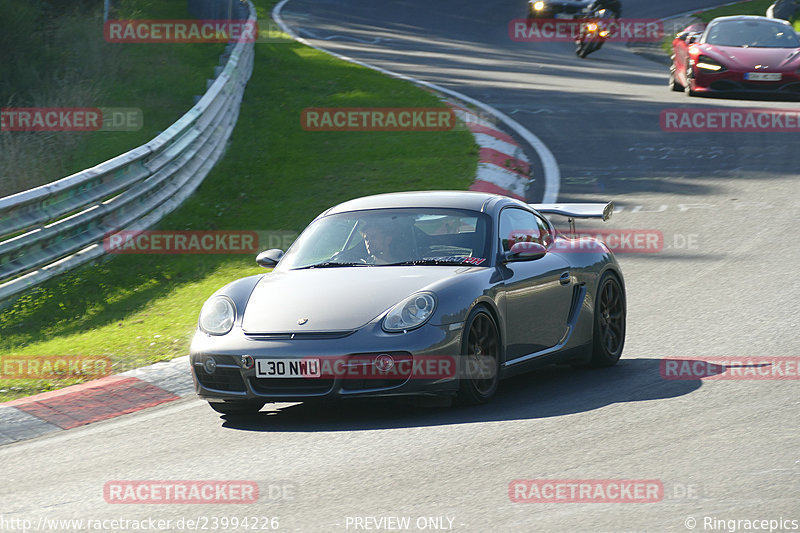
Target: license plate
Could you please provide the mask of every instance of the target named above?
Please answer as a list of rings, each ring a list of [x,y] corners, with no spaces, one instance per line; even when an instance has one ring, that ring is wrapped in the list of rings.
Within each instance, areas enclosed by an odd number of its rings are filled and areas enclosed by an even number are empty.
[[[304,358],[302,359],[256,359],[256,377],[261,378],[320,378],[320,360],[317,358]]]
[[[753,72],[745,73],[744,78],[751,81],[780,81],[782,78],[782,73],[775,73]]]

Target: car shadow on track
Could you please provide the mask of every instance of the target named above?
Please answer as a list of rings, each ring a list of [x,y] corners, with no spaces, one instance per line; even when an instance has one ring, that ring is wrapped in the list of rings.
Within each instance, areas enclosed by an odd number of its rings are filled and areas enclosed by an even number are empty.
[[[269,404],[258,414],[241,417],[222,416],[224,428],[249,431],[282,432],[352,431],[445,425],[467,423],[545,418],[589,411],[617,403],[670,399],[682,396],[700,388],[701,380],[667,380],[660,376],[660,359],[623,359],[616,367],[602,369],[573,368],[568,366],[552,366],[502,381],[496,396],[489,404],[477,406],[451,406],[448,399],[365,399],[326,403]]]
[[[754,92],[733,92],[729,93],[720,92],[716,93],[698,93],[693,95],[694,98],[708,100],[728,100],[751,101],[757,102],[761,101],[774,102],[791,102],[795,103],[800,101],[800,94],[786,93]]]

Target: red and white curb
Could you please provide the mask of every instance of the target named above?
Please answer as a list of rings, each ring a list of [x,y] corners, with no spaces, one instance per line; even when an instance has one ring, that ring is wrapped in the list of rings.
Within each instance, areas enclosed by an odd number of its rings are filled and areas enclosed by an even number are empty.
[[[0,404],[0,445],[37,437],[46,434],[112,418],[176,400],[195,393],[187,355],[179,358],[57,390],[11,401]]]
[[[498,129],[495,124],[454,100],[443,98],[444,102],[451,107],[456,115],[471,131],[480,150],[478,168],[475,181],[469,190],[505,195],[525,201],[528,187],[532,182],[530,163],[521,146],[509,135]]]

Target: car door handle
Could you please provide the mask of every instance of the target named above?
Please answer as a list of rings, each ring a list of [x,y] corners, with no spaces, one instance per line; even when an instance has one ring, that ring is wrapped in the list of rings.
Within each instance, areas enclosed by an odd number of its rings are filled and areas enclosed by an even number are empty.
[[[562,274],[559,279],[561,285],[567,285],[570,283],[571,279],[569,271],[567,271]]]

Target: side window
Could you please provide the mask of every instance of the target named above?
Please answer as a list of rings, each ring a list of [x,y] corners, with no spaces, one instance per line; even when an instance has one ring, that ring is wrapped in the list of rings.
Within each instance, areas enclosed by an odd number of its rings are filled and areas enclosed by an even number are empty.
[[[543,234],[549,239],[546,223],[533,214],[522,209],[512,208],[506,208],[500,213],[499,235],[501,250],[505,252],[509,251],[513,245],[518,242],[538,242],[545,245],[550,242],[544,242],[542,236],[542,225],[545,229]]]

